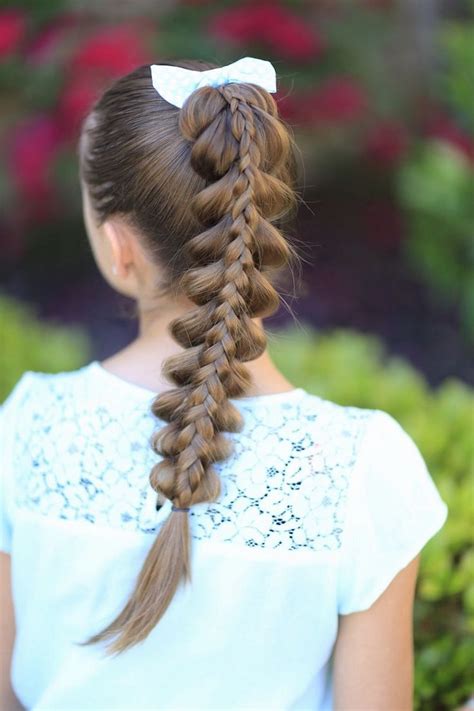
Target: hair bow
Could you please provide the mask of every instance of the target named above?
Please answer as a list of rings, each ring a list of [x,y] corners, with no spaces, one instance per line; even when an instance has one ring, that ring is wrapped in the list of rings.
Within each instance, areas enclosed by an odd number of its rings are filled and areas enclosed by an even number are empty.
[[[178,107],[182,107],[187,97],[195,90],[204,86],[219,86],[226,83],[235,82],[247,82],[259,85],[271,93],[276,93],[276,75],[274,67],[269,61],[251,57],[245,57],[228,65],[204,71],[193,70],[167,65],[150,65],[153,86],[166,101]]]

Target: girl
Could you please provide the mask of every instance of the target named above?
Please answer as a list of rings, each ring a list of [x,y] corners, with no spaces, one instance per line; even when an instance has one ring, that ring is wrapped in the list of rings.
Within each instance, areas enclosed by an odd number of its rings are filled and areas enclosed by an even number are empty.
[[[61,710],[146,709],[199,711],[240,709],[371,710],[409,711],[413,695],[412,608],[421,548],[444,524],[448,511],[413,440],[388,412],[338,405],[292,385],[269,359],[262,320],[279,307],[274,275],[296,257],[279,223],[295,206],[295,146],[288,128],[277,115],[274,68],[268,62],[247,57],[225,68],[196,60],[144,66],[116,81],[97,102],[84,123],[79,149],[85,223],[97,266],[111,287],[137,301],[140,334],[129,346],[103,362],[94,361],[71,373],[25,372],[2,407],[2,641],[3,709]]]

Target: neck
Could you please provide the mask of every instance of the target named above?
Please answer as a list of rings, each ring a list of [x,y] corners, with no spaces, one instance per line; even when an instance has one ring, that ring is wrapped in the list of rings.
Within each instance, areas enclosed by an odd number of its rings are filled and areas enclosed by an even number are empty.
[[[183,315],[191,308],[195,308],[194,304],[182,306],[178,302],[158,310],[139,308],[138,337],[125,348],[103,362],[103,366],[118,376],[159,393],[171,388],[171,383],[161,375],[162,364],[168,357],[183,352],[183,348],[173,339],[168,330],[171,321]],[[293,388],[292,384],[281,374],[272,361],[267,348],[260,357],[245,364],[253,380],[253,384],[245,394],[249,396],[285,391]],[[262,320],[256,317],[255,321],[263,328]]]

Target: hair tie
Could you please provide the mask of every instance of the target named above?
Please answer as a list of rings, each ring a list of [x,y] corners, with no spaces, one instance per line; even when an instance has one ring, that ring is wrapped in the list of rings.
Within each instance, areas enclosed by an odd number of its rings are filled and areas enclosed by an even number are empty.
[[[177,507],[173,505],[172,504],[171,510],[174,511],[190,511],[190,507]]]
[[[276,73],[274,67],[269,61],[251,57],[244,57],[228,65],[204,71],[191,70],[176,66],[166,65],[150,65],[152,81],[154,88],[167,102],[181,108],[188,96],[196,89],[205,86],[219,86],[226,83],[252,83],[260,86],[271,93],[276,93]]]

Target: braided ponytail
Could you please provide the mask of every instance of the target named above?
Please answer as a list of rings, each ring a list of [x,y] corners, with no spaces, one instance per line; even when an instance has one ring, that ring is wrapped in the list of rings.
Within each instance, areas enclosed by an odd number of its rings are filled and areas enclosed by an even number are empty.
[[[229,399],[244,396],[253,382],[245,363],[258,357],[265,351],[267,343],[264,330],[254,319],[271,315],[279,308],[280,298],[271,281],[272,274],[298,256],[274,223],[296,206],[296,195],[292,183],[294,172],[294,142],[278,115],[277,106],[269,92],[254,84],[229,83],[218,87],[202,87],[190,95],[177,115],[177,127],[188,151],[187,160],[200,182],[189,202],[189,220],[200,227],[182,245],[186,267],[179,276],[178,287],[197,307],[169,324],[169,331],[184,351],[165,360],[162,372],[175,387],[156,396],[152,406],[153,415],[168,423],[151,438],[152,447],[161,458],[150,473],[150,485],[160,495],[172,501],[175,507],[185,509],[199,503],[216,501],[221,493],[221,482],[213,464],[228,458],[233,448],[224,433],[239,432],[244,425],[242,415]],[[166,611],[181,581],[191,581],[191,539],[187,512],[172,510],[149,551],[130,598],[121,612],[107,627],[85,642],[90,644],[115,637],[108,650],[119,653],[145,639]]]

